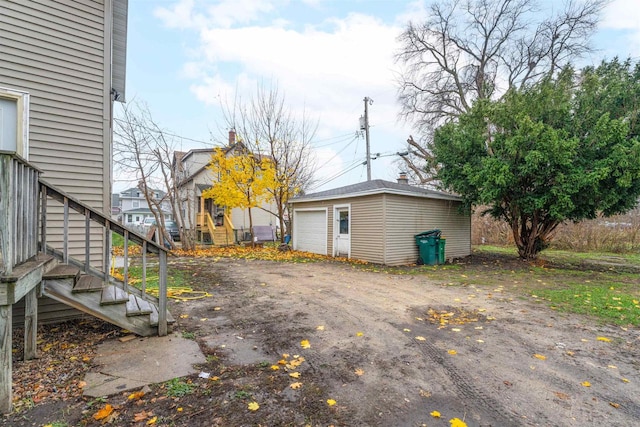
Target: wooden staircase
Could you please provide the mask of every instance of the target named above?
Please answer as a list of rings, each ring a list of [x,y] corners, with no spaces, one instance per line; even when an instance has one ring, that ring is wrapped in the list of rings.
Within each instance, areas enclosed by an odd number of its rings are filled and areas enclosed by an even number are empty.
[[[42,294],[93,316],[142,336],[158,335],[158,302],[148,295],[144,297],[125,291],[122,287],[115,284],[105,284],[102,279],[93,275],[84,273],[77,267],[66,264],[59,264],[51,270],[43,275],[44,284]],[[176,322],[167,311],[167,324]]]

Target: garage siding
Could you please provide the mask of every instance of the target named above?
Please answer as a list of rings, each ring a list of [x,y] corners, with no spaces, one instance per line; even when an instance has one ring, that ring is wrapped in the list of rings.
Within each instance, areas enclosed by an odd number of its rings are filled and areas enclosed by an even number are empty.
[[[351,258],[358,259],[380,264],[384,263],[384,228],[385,224],[383,215],[383,195],[379,194],[377,195],[365,196],[339,200],[339,204],[351,203]]]
[[[386,247],[384,263],[388,265],[397,265],[415,262],[418,256],[418,250],[415,243],[414,234],[432,229],[441,229],[442,237],[446,239],[445,254],[447,259],[464,257],[470,255],[471,251],[470,237],[471,233],[471,227],[470,214],[460,214],[458,209],[460,202],[447,200],[431,199],[385,194],[386,216]]]

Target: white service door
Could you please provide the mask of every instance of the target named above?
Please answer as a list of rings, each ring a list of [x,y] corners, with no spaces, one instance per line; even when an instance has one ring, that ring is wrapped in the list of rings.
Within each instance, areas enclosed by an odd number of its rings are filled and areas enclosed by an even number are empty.
[[[335,217],[337,221],[336,226],[336,233],[334,255],[348,257],[350,256],[350,209],[347,207],[343,208],[336,208]]]
[[[294,211],[294,235],[293,237],[295,250],[305,251],[325,255],[327,254],[327,214],[326,210],[301,211]]]

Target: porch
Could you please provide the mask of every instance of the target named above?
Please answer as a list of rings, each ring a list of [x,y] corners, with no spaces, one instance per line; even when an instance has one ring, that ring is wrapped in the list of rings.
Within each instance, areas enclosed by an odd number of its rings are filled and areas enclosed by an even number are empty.
[[[0,412],[5,413],[11,411],[12,391],[12,329],[14,304],[24,301],[24,358],[31,359],[36,357],[36,336],[39,312],[39,301],[45,297],[131,331],[142,336],[167,335],[168,326],[173,320],[167,310],[167,252],[165,248],[111,220],[109,216],[102,213],[42,180],[38,169],[13,153],[0,151]],[[124,272],[122,282],[111,276],[111,233],[116,233],[124,237]],[[128,247],[133,244],[141,247],[142,281],[136,288],[128,283]],[[147,288],[147,270],[151,259],[159,266],[157,297],[150,294]],[[92,249],[102,248],[100,260],[92,259]],[[46,320],[56,320],[56,314],[50,314]]]

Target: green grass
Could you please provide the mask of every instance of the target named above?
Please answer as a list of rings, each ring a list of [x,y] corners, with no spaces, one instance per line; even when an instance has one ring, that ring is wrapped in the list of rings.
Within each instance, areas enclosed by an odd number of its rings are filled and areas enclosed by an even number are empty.
[[[124,237],[117,233],[113,232],[111,234],[112,246],[115,247],[123,247],[124,245]]]
[[[564,312],[589,315],[609,324],[640,326],[640,257],[636,254],[624,254],[582,253],[554,250],[547,250],[541,253],[540,259],[544,261],[543,266],[528,262],[518,260],[516,248],[511,247],[482,246],[474,248],[474,253],[483,256],[482,260],[466,264],[423,267],[415,267],[409,270],[410,274],[422,274],[443,285],[462,286],[481,286],[491,288],[498,288],[527,299],[544,302],[551,307]]]
[[[169,267],[168,272],[167,283],[169,287],[179,287],[188,286],[188,279],[189,275],[187,271],[185,271]],[[146,289],[157,289],[159,285],[159,277],[158,279],[159,270],[158,266],[148,264],[147,268],[146,283]],[[140,288],[142,284],[138,281],[142,278],[142,267],[138,265],[133,265],[129,267],[128,272],[131,284],[136,287]],[[122,274],[123,272],[123,268],[116,269]]]
[[[626,287],[618,288],[614,286],[607,287],[606,284],[575,285],[562,289],[542,289],[537,291],[537,295],[547,301],[554,307],[562,311],[576,313],[593,315],[609,323],[620,325],[640,325],[640,297],[629,292]]]
[[[165,384],[167,392],[166,393],[168,397],[182,397],[189,394],[193,393],[195,386],[182,380],[179,378],[175,378],[166,382]]]

